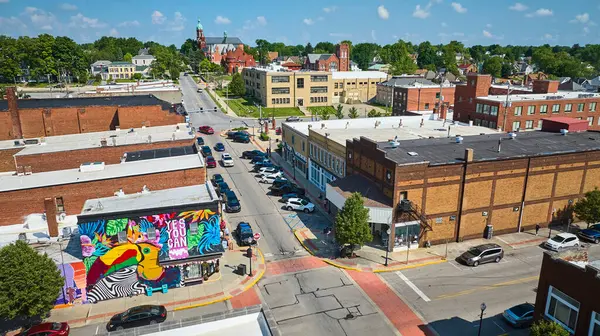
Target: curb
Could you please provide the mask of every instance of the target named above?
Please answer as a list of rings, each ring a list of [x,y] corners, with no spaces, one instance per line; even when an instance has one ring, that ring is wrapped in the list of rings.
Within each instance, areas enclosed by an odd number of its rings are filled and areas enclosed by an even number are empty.
[[[304,249],[308,252],[313,256],[315,256],[314,252],[306,246],[302,239],[298,236],[298,231],[294,229],[293,232],[294,235]]]
[[[398,267],[392,267],[381,269],[377,269],[372,272],[377,273],[393,272],[408,269],[421,267],[425,266],[439,264],[448,262],[447,261],[447,259],[443,259],[435,261],[434,261],[407,265]]]

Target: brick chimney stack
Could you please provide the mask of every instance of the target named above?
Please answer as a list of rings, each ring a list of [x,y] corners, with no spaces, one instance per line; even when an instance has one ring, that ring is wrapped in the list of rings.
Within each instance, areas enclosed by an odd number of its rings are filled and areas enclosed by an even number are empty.
[[[6,93],[8,104],[8,108],[10,115],[12,126],[12,132],[13,138],[18,139],[23,138],[21,124],[20,120],[18,107],[16,87],[6,87]]]

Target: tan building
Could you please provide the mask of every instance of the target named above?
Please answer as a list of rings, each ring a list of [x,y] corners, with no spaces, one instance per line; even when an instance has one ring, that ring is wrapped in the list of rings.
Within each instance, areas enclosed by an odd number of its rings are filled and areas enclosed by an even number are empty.
[[[128,62],[113,62],[108,65],[108,69],[109,79],[111,76],[113,80],[120,79],[131,79],[135,73],[137,67],[133,64]]]
[[[375,98],[377,94],[377,89],[379,84],[386,81],[388,77],[386,73],[378,71],[352,71],[350,72],[332,72],[332,78],[334,83],[333,92],[332,103],[345,103],[349,104],[356,103],[362,103],[367,102]]]

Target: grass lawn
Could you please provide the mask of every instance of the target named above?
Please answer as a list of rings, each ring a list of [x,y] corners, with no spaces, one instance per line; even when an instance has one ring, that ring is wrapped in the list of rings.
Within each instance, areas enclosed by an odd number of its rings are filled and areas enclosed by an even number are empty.
[[[330,116],[334,117],[337,110],[332,106],[324,106],[320,107],[307,107],[307,110],[311,112],[311,114],[319,115],[321,112],[321,111],[325,110],[329,111]]]
[[[386,107],[385,105],[374,102],[369,102],[368,105],[376,106],[381,108],[389,113],[393,112],[392,111],[391,105]]]
[[[229,107],[239,116],[244,117],[248,117],[259,118],[260,114],[258,107],[254,105],[254,102],[246,100],[245,98],[238,98],[234,99],[229,99],[227,102]],[[304,114],[296,107],[287,107],[285,108],[262,108],[262,113],[263,117],[269,117],[273,116],[278,117],[297,116],[301,116]]]

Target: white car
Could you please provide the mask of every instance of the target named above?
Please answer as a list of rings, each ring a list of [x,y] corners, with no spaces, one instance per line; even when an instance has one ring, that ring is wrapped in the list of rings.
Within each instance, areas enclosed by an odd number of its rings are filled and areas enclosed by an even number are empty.
[[[260,180],[261,183],[272,184],[275,180],[280,179],[286,180],[279,175],[277,174],[272,174],[270,175],[263,175]]]
[[[577,236],[573,234],[569,233],[560,233],[545,242],[544,245],[547,248],[554,251],[558,251],[566,248],[579,246],[580,242]]]
[[[231,157],[229,153],[223,153],[221,157],[222,162],[224,167],[232,167],[234,166],[234,162],[232,157]]]
[[[264,167],[260,168],[259,171],[258,171],[260,175],[264,174],[264,173],[268,174],[272,174],[276,173],[280,171],[278,168],[272,167]]]
[[[274,173],[264,172],[263,172],[259,174],[259,178],[260,176],[261,178],[266,176],[278,178],[283,178],[283,173],[280,171]]]
[[[307,201],[307,200],[299,198],[290,198],[287,202],[285,206],[286,209],[290,211],[294,210],[298,211],[302,211],[306,213],[308,213],[313,212],[315,207],[313,203]]]

